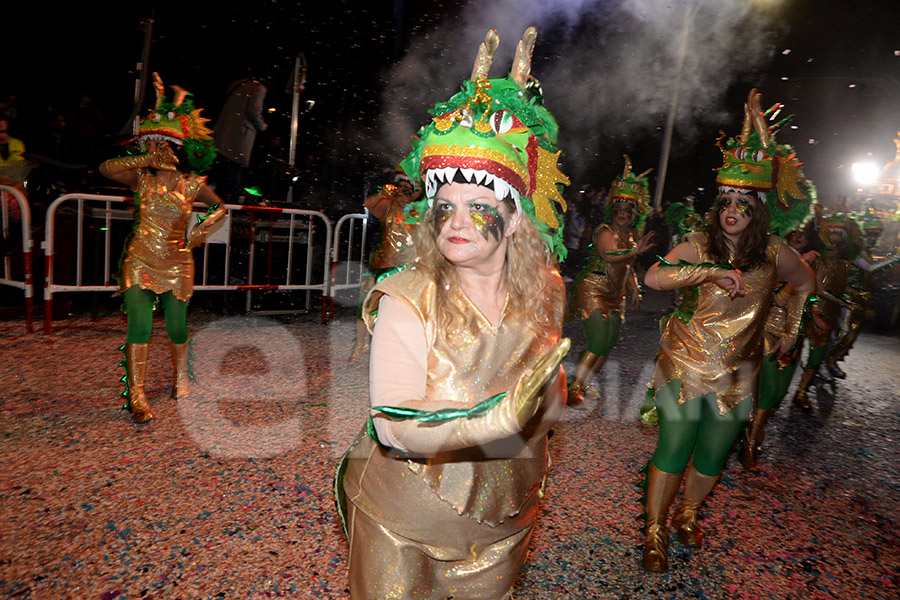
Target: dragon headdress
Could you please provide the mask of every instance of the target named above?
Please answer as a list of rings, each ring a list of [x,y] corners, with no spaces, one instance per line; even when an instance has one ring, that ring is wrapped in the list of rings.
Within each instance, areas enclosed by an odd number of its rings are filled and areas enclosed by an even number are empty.
[[[793,116],[789,116],[770,126],[767,122],[767,118],[776,116],[782,105],[777,104],[765,111],[760,109],[761,95],[753,88],[744,107],[744,119],[741,134],[729,139],[723,144],[724,133],[717,142],[723,156],[723,165],[718,170],[716,182],[720,189],[747,192],[757,192],[765,201],[769,211],[771,232],[779,236],[799,227],[812,216],[811,208],[816,198],[815,186],[805,176],[793,148],[785,144],[777,144],[774,133]]]
[[[647,176],[653,169],[649,169],[640,174],[635,174],[632,170],[632,164],[629,156],[624,154],[625,164],[622,174],[615,177],[610,187],[609,197],[606,207],[606,222],[612,221],[612,210],[616,203],[629,203],[635,210],[634,225],[640,229],[646,217],[649,205],[649,182]]]
[[[163,83],[158,73],[153,73],[156,95],[156,105],[140,123],[138,129],[138,141],[155,139],[167,141],[183,148],[187,156],[191,171],[202,172],[209,168],[215,159],[216,151],[212,138],[212,130],[205,126],[210,120],[200,116],[201,109],[194,107],[191,93],[178,86],[172,86],[173,96],[172,101],[167,101]]]
[[[411,152],[400,165],[411,177],[424,182],[424,195],[417,213],[424,214],[441,184],[452,181],[459,172],[469,181],[483,185],[492,185],[497,199],[512,197],[518,210],[531,220],[553,254],[562,260],[567,252],[563,243],[561,214],[567,207],[560,189],[570,181],[558,168],[560,152],[556,146],[558,125],[543,104],[539,86],[530,76],[531,57],[536,37],[536,28],[529,27],[518,44],[512,68],[508,77],[489,79],[489,73],[499,41],[496,31],[491,30],[479,49],[471,76],[449,100],[437,104],[430,112],[434,119],[417,133]]]

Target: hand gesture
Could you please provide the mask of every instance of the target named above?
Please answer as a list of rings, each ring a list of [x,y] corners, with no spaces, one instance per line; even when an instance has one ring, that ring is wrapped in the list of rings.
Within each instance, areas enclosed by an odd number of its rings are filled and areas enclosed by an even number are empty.
[[[152,149],[148,154],[151,167],[164,171],[176,171],[179,161],[171,147],[167,144]]]
[[[731,298],[745,294],[745,287],[743,278],[741,272],[735,269],[727,272],[720,278],[715,280],[716,284],[727,292]]]
[[[543,400],[543,393],[545,386],[554,381],[558,376],[560,363],[571,347],[571,339],[563,338],[531,368],[524,373],[517,387],[515,395],[516,409],[516,418],[521,428],[535,415]]]
[[[636,253],[639,254],[645,252],[654,246],[655,246],[655,242],[653,241],[655,236],[655,232],[650,232],[640,237],[637,241],[636,248]]]

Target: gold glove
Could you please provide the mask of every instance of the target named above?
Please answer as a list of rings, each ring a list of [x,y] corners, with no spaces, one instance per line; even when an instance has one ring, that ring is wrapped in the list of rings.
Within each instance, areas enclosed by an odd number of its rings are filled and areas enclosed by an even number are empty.
[[[103,165],[106,171],[110,175],[116,175],[127,171],[142,168],[150,167],[150,156],[147,154],[140,154],[140,155],[120,157],[107,160]]]
[[[564,338],[531,368],[525,371],[513,389],[494,406],[482,415],[469,418],[463,417],[435,424],[412,419],[397,421],[391,420],[388,427],[390,440],[379,440],[389,445],[411,453],[424,456],[478,446],[506,438],[521,432],[538,411],[543,401],[546,389],[560,377],[559,365],[571,346],[570,339]]]
[[[662,259],[655,272],[655,281],[660,290],[668,290],[697,285],[717,280],[723,277],[733,269],[727,267],[706,263],[696,264],[683,261],[679,263],[671,263]]]
[[[211,229],[226,213],[226,209],[222,203],[218,203],[210,209],[205,218],[201,218],[201,222],[191,230],[190,236],[188,242],[188,247],[192,249],[204,243]]]

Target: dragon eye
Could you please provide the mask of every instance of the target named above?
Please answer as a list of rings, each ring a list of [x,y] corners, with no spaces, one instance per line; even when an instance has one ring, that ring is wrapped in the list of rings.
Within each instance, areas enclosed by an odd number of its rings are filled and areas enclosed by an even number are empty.
[[[161,115],[157,113],[153,113],[151,116],[151,120],[156,122],[160,122],[162,120],[162,116]]]
[[[761,150],[757,150],[753,152],[753,159],[755,162],[759,162],[763,160],[765,153]]]
[[[167,120],[174,120],[176,116],[175,113],[170,111],[171,112],[168,112],[166,116]]]
[[[747,156],[747,152],[745,148],[739,148],[735,150],[735,157],[739,160],[745,160],[746,156]]]
[[[493,113],[490,119],[492,129],[497,134],[505,134],[512,128],[514,117],[509,111],[501,110]]]

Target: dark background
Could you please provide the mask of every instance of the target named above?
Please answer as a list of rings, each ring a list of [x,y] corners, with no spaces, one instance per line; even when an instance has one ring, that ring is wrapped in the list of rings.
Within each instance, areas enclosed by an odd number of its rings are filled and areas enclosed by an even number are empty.
[[[476,46],[489,28],[498,28],[502,39],[492,76],[504,75],[517,37],[528,23],[539,27],[532,72],[543,84],[546,104],[559,120],[564,169],[573,177],[572,191],[586,185],[605,186],[622,167],[622,153],[630,153],[636,169],[658,168],[670,102],[676,80],[678,47],[689,2],[641,0],[543,2],[531,1],[464,2],[447,0],[334,2],[255,2],[210,4],[185,2],[156,7],[151,3],[22,4],[4,9],[5,49],[0,92],[16,94],[18,114],[13,134],[24,139],[37,135],[49,110],[71,111],[86,94],[103,116],[103,133],[89,159],[98,162],[128,128],[135,100],[135,80],[148,26],[153,25],[148,71],[159,71],[167,86],[176,84],[188,89],[213,123],[229,82],[249,72],[267,78],[270,128],[258,138],[258,161],[269,152],[286,157],[292,98],[287,86],[295,58],[302,52],[308,65],[308,80],[300,101],[315,104],[300,117],[297,156],[301,178],[294,192],[298,204],[339,212],[358,209],[366,189],[395,166],[408,149],[407,138],[428,119],[427,109],[447,97],[470,72]],[[783,115],[796,115],[777,138],[794,146],[827,207],[837,195],[856,192],[848,165],[868,157],[880,166],[895,157],[894,139],[900,129],[900,1],[875,0],[850,3],[829,0],[721,0],[695,0],[704,5],[692,23],[664,197],[669,202],[694,192],[703,200],[721,159],[714,143],[720,131],[739,133],[743,102],[751,86],[761,89],[764,105],[784,102]],[[139,108],[141,116],[154,101],[150,88]],[[725,9],[745,11],[741,19],[726,20]]]

